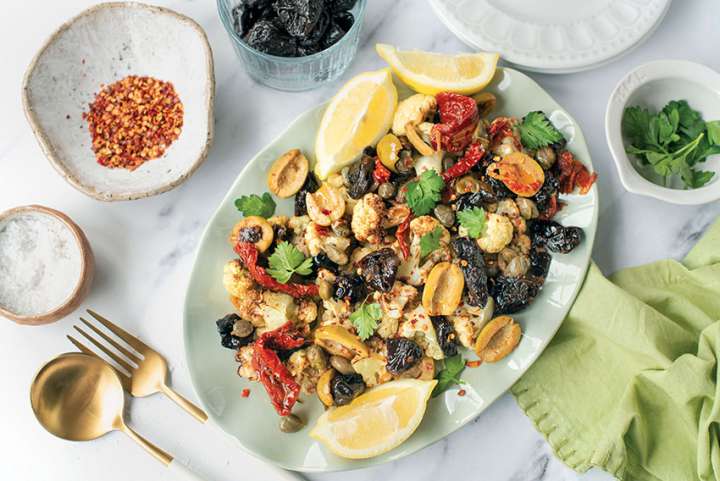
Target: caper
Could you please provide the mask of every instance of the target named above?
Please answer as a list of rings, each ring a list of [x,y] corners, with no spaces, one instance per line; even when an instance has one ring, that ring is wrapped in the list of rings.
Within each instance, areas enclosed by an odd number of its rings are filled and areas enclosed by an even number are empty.
[[[331,284],[327,281],[323,279],[318,279],[319,296],[324,300],[331,299],[332,295],[332,288]]]
[[[299,431],[304,427],[305,423],[301,418],[294,414],[289,414],[291,415],[281,417],[279,423],[279,427],[282,432],[289,433],[293,433]]]
[[[538,149],[534,157],[544,170],[550,169],[554,164],[556,160],[556,155],[554,149],[548,146]]]
[[[342,374],[351,374],[355,372],[350,361],[343,357],[335,355],[330,357],[330,363],[333,368]]]
[[[412,156],[412,152],[408,150],[402,150],[399,155],[399,159],[395,162],[395,170],[401,175],[407,175],[411,174],[414,167],[414,160]]]
[[[480,182],[471,175],[465,175],[456,181],[455,186],[455,190],[458,194],[462,194],[470,192],[480,192]]]
[[[449,169],[455,164],[455,160],[451,157],[448,156],[444,157],[442,163],[442,167],[443,171],[445,171]]]
[[[349,237],[352,232],[348,222],[343,219],[338,219],[340,220],[335,221],[331,224],[331,228],[334,234],[340,237]]]
[[[438,204],[434,209],[434,213],[436,218],[446,227],[452,227],[455,223],[455,214],[452,209],[448,206],[443,204]]]
[[[385,182],[380,185],[378,189],[378,195],[384,199],[388,199],[392,198],[395,194],[395,189],[394,185],[388,182]]]
[[[242,338],[249,336],[254,332],[254,326],[250,322],[246,320],[241,318],[241,319],[236,320],[233,326],[232,335]]]

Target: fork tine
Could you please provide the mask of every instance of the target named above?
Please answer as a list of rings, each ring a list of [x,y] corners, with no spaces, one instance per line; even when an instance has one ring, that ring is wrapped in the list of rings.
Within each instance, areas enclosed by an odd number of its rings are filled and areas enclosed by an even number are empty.
[[[79,317],[81,321],[94,332],[101,337],[111,345],[117,350],[124,355],[131,361],[137,364],[141,362],[142,359],[118,343],[99,329],[82,317]]]
[[[151,348],[132,335],[102,316],[90,309],[87,309],[87,312],[102,324],[132,347],[142,354],[146,351],[153,351]]]
[[[93,337],[78,326],[74,324],[73,328],[76,330],[92,343],[99,349],[107,355],[122,367],[129,373],[132,373],[134,369],[131,365],[119,356],[107,348]]]
[[[83,344],[70,335],[66,335],[66,336],[70,342],[74,344],[82,353],[96,357],[98,357],[93,351],[88,348]]]
[[[65,336],[83,353],[105,361],[105,360],[99,357],[95,352],[91,350],[79,341],[70,335]],[[124,372],[117,369],[114,366],[110,365],[113,369],[118,375],[123,386],[126,391],[130,391],[130,379],[128,375]]]

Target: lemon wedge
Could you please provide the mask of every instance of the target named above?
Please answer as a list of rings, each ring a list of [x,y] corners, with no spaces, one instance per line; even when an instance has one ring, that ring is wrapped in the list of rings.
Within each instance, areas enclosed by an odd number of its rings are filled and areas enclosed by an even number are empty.
[[[316,155],[315,174],[324,181],[330,174],[338,171],[357,160],[365,147],[375,145],[390,129],[397,104],[397,91],[393,83],[390,69],[387,68],[361,74],[348,81],[332,99],[323,115],[316,140]]]
[[[402,379],[380,385],[359,396],[348,405],[330,409],[321,416],[310,433],[311,437],[325,444],[328,449],[338,456],[353,459],[363,459],[373,457],[389,451],[408,439],[421,422],[426,409],[427,402],[437,381],[425,381],[413,379]]]
[[[488,85],[494,76],[499,57],[498,53],[466,53],[455,55],[450,55],[419,51],[400,51],[391,45],[383,44],[376,44],[376,50],[380,57],[385,60],[400,79],[416,91],[424,94],[433,95],[443,91],[448,91],[466,95],[476,93]]]

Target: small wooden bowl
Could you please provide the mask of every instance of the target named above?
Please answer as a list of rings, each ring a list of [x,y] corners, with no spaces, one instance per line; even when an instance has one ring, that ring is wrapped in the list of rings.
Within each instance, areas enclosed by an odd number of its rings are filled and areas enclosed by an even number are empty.
[[[19,315],[8,310],[0,304],[0,315],[21,324],[30,325],[38,325],[47,324],[58,320],[76,309],[88,294],[91,286],[94,274],[94,256],[89,243],[81,228],[62,212],[41,205],[29,205],[10,209],[0,214],[0,224],[5,220],[20,214],[37,213],[51,216],[61,221],[74,235],[81,252],[81,266],[79,279],[73,291],[64,303],[45,313],[34,315]]]

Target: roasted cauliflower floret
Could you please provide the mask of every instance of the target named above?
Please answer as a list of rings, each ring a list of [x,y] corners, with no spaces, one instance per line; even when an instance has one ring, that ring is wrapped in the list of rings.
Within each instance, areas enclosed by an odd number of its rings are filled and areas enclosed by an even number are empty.
[[[278,328],[290,321],[294,321],[297,313],[297,307],[292,296],[287,294],[274,292],[266,289],[262,294],[262,301],[260,308],[265,324],[265,331],[273,330]]]
[[[403,100],[399,103],[394,116],[392,130],[395,135],[401,136],[405,135],[405,128],[408,123],[415,125],[422,123],[425,119],[434,115],[437,105],[435,97],[423,94],[415,94]]]
[[[257,327],[264,326],[265,322],[260,308],[263,296],[263,292],[252,279],[248,271],[244,268],[239,260],[235,259],[226,263],[224,267],[223,278],[223,283],[225,288],[231,296],[231,301],[237,312],[241,317],[250,321]]]
[[[388,293],[376,292],[372,295],[375,302],[379,303],[383,314],[376,332],[381,337],[386,339],[392,337],[397,333],[399,322],[405,311],[406,307],[413,307],[417,304],[418,298],[418,293],[416,288],[396,280],[391,290]]]
[[[252,361],[254,353],[254,344],[241,347],[237,352],[235,358],[239,365],[237,372],[239,376],[246,378],[252,381],[257,381],[258,377],[257,373],[252,364]]]
[[[308,226],[311,221],[308,216],[299,216],[290,218],[287,225],[292,231],[292,244],[305,255],[309,255],[309,251],[305,241],[305,233]]]
[[[320,376],[328,367],[327,356],[319,346],[313,345],[306,348],[295,351],[289,358],[287,364],[288,369],[295,380],[300,386],[303,393],[310,394],[314,393],[316,388],[317,382]]]
[[[387,229],[388,228],[397,227],[410,215],[411,211],[407,204],[397,204],[387,209],[386,216],[383,223],[383,227]]]
[[[336,235],[331,229],[318,225],[313,222],[309,222],[305,231],[304,240],[310,255],[315,256],[324,251],[332,261],[340,265],[348,264],[348,256],[346,252],[351,243],[350,238]]]
[[[487,219],[485,231],[477,240],[478,245],[484,252],[491,253],[498,253],[512,241],[514,229],[510,219],[501,215],[491,213],[487,215]]]
[[[488,301],[484,307],[471,306],[463,301],[452,315],[446,318],[452,323],[456,333],[457,338],[464,347],[472,349],[475,343],[475,340],[479,332],[486,323],[492,318],[494,309],[494,300],[489,296]]]
[[[439,262],[451,260],[451,255],[449,247],[450,235],[446,228],[441,225],[434,217],[426,216],[421,216],[410,221],[410,256],[402,261],[398,269],[397,278],[414,286],[419,286],[425,283],[432,268]],[[442,231],[439,248],[432,252],[424,258],[421,257],[421,250],[420,241],[423,235],[427,234],[433,231],[436,227],[440,227]]]
[[[320,325],[339,325],[351,331],[355,328],[350,321],[349,318],[352,312],[349,301],[331,299],[323,300],[323,310],[320,321]]]
[[[398,328],[398,335],[404,337],[414,340],[424,351],[426,355],[434,359],[439,360],[444,358],[443,352],[439,344],[434,327],[430,318],[425,312],[423,307],[420,305],[414,309],[406,313]]]
[[[368,193],[354,206],[351,225],[352,231],[358,241],[376,244],[382,240],[383,236],[383,229],[382,225],[385,217],[386,211],[385,205],[382,199],[376,194]]]
[[[299,305],[297,311],[297,321],[302,324],[308,324],[316,320],[318,316],[318,308],[316,303],[310,299],[304,298],[299,301]]]

